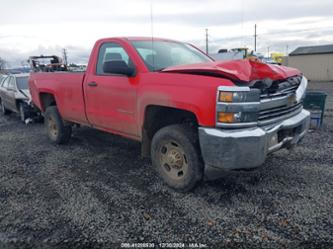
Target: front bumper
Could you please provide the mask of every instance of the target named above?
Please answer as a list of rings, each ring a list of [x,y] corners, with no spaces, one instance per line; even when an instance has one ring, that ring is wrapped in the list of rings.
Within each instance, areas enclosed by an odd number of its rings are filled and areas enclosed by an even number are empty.
[[[257,127],[242,129],[220,129],[199,127],[199,138],[202,155],[205,165],[206,177],[211,178],[209,175],[215,175],[215,171],[223,170],[246,169],[258,167],[263,164],[268,154],[283,148],[287,148],[297,144],[307,131],[309,127],[310,119],[310,113],[303,109],[299,114],[276,124],[264,127]]]

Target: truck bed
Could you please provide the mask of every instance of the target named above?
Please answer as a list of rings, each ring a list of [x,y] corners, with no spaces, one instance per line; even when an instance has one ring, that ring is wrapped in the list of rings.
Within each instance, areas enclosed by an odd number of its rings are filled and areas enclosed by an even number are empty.
[[[83,81],[85,76],[85,72],[56,72],[52,73],[32,73],[30,77],[30,84],[32,96],[35,101],[35,104],[39,109],[44,111],[44,107],[42,106],[40,96],[43,96],[43,92],[48,93],[53,93],[56,98],[58,108],[62,117],[66,120],[76,122],[82,124],[87,124],[87,119],[85,113],[84,95],[83,88]]]

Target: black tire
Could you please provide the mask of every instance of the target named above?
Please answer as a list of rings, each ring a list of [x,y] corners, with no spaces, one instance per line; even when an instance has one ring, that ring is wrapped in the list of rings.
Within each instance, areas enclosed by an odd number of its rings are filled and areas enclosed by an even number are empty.
[[[35,115],[38,115],[33,118],[34,122],[41,123],[45,122],[44,121],[44,117],[40,114],[39,113]]]
[[[60,144],[67,144],[71,136],[72,128],[70,125],[66,125],[62,119],[58,111],[56,106],[49,106],[51,107],[47,107],[45,114],[45,123],[47,130],[49,138],[53,143]]]
[[[19,103],[19,110],[20,118],[23,123],[25,123],[25,120],[29,117],[29,113],[27,111],[24,103]]]
[[[1,113],[4,115],[8,115],[12,112],[7,109],[5,107],[1,99],[0,101]]]
[[[151,155],[153,167],[155,168],[163,180],[172,188],[181,192],[186,192],[192,189],[203,179],[204,171],[204,165],[201,156],[197,132],[188,126],[182,125],[170,125],[157,131],[152,140],[151,149]]]

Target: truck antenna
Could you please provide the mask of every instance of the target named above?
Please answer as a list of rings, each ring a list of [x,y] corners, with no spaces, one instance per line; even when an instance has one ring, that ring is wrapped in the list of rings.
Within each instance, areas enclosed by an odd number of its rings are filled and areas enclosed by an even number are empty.
[[[150,13],[151,29],[151,43],[152,59],[153,68],[155,71],[155,57],[153,52],[154,50],[154,25],[153,20],[154,22],[153,17],[153,0],[151,0],[150,7]]]
[[[254,39],[254,50],[256,53],[257,49],[257,36],[258,38],[257,31],[257,24],[255,24],[255,28]]]
[[[208,28],[205,29],[206,33],[206,53],[208,56],[209,52],[209,45],[208,42],[209,44],[208,36],[209,38],[208,32]]]

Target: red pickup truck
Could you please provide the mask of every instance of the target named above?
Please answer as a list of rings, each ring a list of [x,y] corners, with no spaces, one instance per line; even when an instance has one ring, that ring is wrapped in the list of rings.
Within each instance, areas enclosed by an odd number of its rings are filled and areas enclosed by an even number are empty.
[[[68,142],[73,124],[80,124],[140,141],[142,145],[142,156],[151,157],[153,166],[168,185],[180,191],[188,191],[204,178],[214,178],[223,170],[255,168],[263,164],[268,154],[283,148],[288,148],[298,143],[305,134],[309,125],[309,112],[303,110],[302,101],[307,85],[307,79],[296,69],[245,60],[222,62],[215,62],[201,51],[190,44],[164,39],[138,38],[109,38],[98,40],[93,48],[86,72],[47,72],[32,73],[29,82],[33,102],[44,114],[49,138],[54,142],[59,144]]]

